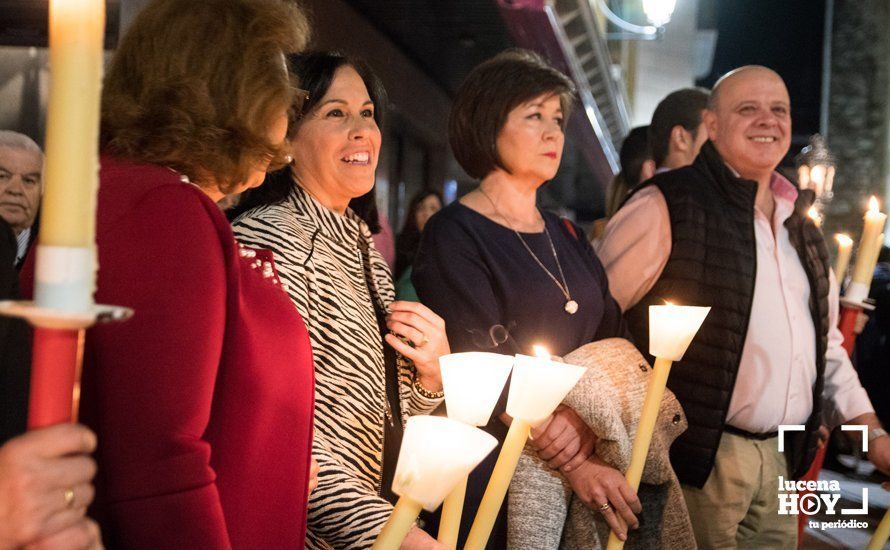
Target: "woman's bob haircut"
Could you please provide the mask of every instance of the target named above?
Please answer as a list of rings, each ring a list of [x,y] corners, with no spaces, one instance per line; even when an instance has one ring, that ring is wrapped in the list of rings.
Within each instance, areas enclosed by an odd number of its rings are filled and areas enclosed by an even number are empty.
[[[575,87],[569,78],[549,65],[538,55],[528,50],[511,49],[503,52],[473,69],[458,90],[451,112],[449,123],[449,139],[455,157],[470,177],[481,179],[497,168],[510,172],[502,161],[497,149],[497,140],[510,112],[518,106],[539,96],[551,94],[559,96],[564,120],[568,119],[575,94]]]

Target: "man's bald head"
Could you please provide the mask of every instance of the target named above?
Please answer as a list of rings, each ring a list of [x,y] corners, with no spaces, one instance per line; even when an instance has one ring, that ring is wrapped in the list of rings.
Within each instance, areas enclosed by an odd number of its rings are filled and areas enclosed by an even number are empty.
[[[716,110],[721,92],[727,85],[731,85],[743,77],[763,77],[768,78],[773,77],[785,85],[783,80],[780,75],[773,70],[767,67],[759,65],[747,65],[731,70],[719,78],[715,83],[711,90],[707,108],[711,110]]]

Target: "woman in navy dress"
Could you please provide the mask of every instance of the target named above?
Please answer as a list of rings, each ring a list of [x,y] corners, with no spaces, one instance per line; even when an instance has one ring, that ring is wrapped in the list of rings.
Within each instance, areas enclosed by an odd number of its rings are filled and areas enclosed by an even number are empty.
[[[533,345],[544,345],[552,355],[562,356],[591,341],[627,335],[619,307],[609,293],[606,274],[580,228],[536,207],[536,192],[541,185],[555,176],[563,153],[565,121],[574,95],[572,81],[530,52],[511,49],[480,65],[467,77],[455,99],[448,128],[455,157],[469,175],[480,180],[478,187],[435,215],[427,224],[414,266],[413,281],[421,301],[445,319],[451,350],[532,354]],[[635,528],[639,502],[621,474],[591,454],[595,437],[572,409],[560,405],[549,422],[534,430],[532,443],[550,467],[560,470],[586,502],[593,502],[616,532],[627,533],[618,518]],[[497,456],[494,452],[470,477],[459,542],[463,544]],[[503,396],[486,430],[503,441],[507,428]],[[489,548],[506,548],[506,512],[503,508],[489,543]]]

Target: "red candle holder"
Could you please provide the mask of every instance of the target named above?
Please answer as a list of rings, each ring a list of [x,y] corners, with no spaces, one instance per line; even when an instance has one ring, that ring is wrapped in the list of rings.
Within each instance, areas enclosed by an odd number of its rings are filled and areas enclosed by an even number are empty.
[[[85,330],[96,323],[115,322],[128,319],[134,313],[131,309],[119,306],[93,305],[88,311],[75,313],[49,308],[40,307],[29,301],[0,301],[0,315],[22,318],[29,322],[34,328],[29,405],[28,428],[33,429],[77,420],[80,391],[80,378]]]

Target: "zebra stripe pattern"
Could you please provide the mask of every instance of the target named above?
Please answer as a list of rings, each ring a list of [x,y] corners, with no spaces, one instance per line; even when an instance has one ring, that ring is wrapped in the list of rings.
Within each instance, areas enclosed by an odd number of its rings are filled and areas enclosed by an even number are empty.
[[[372,299],[387,310],[395,295],[390,270],[382,256],[373,247],[369,227],[350,211],[341,216],[324,207],[296,184],[289,198],[278,204],[262,206],[245,213],[232,224],[237,239],[246,246],[272,250],[278,275],[307,325],[312,345],[316,378],[314,455],[320,464],[319,483],[309,502],[307,548],[369,548],[392,511],[392,506],[379,496],[382,471],[385,394],[383,343],[378,328]],[[423,397],[413,389],[414,368],[408,362],[400,361],[400,396],[403,425],[408,415],[428,413],[442,401]],[[366,273],[360,249],[368,247],[370,273]],[[372,294],[365,281],[372,281]]]

